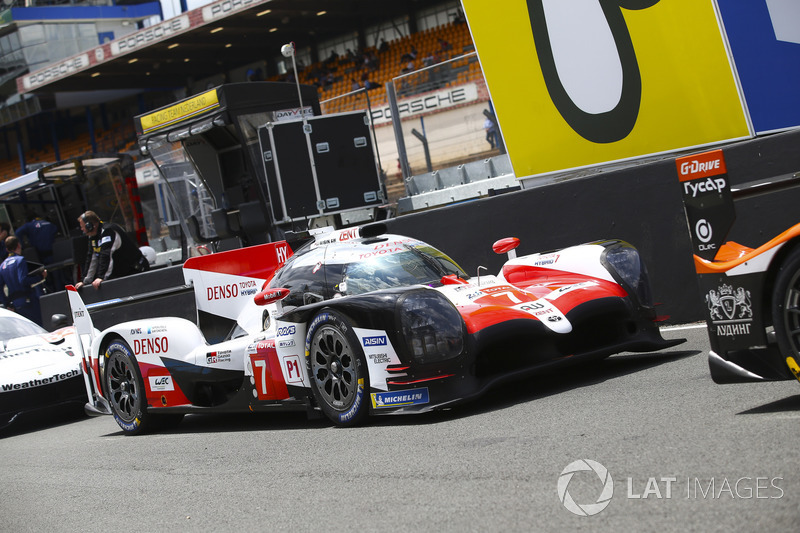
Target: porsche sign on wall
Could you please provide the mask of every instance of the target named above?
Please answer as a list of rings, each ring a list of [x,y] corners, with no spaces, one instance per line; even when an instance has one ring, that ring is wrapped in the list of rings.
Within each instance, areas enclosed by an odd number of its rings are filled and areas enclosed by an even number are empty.
[[[482,0],[462,0],[470,27],[516,175],[521,178],[705,145],[751,136],[751,130],[728,57],[713,2],[692,0],[516,0],[505,3],[503,11]],[[517,35],[512,42],[506,36]]]

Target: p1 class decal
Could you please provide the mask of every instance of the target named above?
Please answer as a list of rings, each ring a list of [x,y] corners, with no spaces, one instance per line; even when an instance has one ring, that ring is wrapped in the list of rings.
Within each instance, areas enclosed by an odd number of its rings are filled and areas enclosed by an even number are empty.
[[[428,388],[415,389],[375,393],[371,394],[372,405],[374,409],[381,409],[405,406],[425,404],[429,403],[429,395]]]
[[[629,31],[620,7],[633,10],[650,8],[660,0],[586,0],[566,2],[562,0],[527,0],[530,23],[543,77],[552,101],[559,112],[572,129],[587,140],[597,143],[614,143],[630,135],[638,118],[641,99],[642,83],[637,59]],[[606,86],[586,88],[589,84],[583,82],[581,72],[585,63],[597,60],[608,71],[603,79],[614,80]],[[576,47],[576,42],[589,42],[592,50]],[[574,15],[579,9],[580,17]],[[578,31],[583,35],[572,35]]]
[[[287,384],[302,384],[304,380],[304,375],[305,367],[301,365],[300,357],[297,355],[291,355],[282,357],[283,365],[283,369],[285,373],[285,380]]]

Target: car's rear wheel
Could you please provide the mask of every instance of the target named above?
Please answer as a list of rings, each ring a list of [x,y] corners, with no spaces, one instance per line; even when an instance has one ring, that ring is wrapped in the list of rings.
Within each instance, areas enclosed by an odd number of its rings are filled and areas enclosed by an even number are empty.
[[[105,388],[114,418],[125,434],[134,435],[145,433],[152,428],[152,418],[147,411],[146,399],[143,379],[136,360],[129,346],[124,341],[115,340],[108,347],[105,353]]]
[[[800,363],[800,248],[796,248],[781,265],[777,275],[772,298],[772,311],[773,323],[779,347],[784,360],[791,371],[800,380],[797,363]]]
[[[368,374],[364,355],[357,338],[351,327],[351,321],[343,314],[333,310],[327,310],[318,314],[311,322],[307,333],[306,344],[308,348],[308,362],[312,391],[321,410],[335,425],[344,427],[356,425],[364,421],[368,413],[365,395],[369,389]]]

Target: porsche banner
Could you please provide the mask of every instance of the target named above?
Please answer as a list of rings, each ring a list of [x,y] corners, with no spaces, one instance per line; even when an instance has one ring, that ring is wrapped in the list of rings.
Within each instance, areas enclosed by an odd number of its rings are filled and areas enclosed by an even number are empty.
[[[515,173],[519,178],[710,144],[752,135],[712,2],[693,0],[509,0],[498,10],[496,4],[479,0],[462,1]]]

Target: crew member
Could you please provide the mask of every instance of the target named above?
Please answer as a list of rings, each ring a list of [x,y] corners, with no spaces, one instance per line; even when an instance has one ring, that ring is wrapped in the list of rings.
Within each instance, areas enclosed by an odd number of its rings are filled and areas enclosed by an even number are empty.
[[[95,289],[99,289],[102,282],[109,279],[114,279],[149,270],[149,263],[143,255],[136,244],[122,228],[114,223],[103,223],[94,211],[87,211],[78,218],[81,231],[89,237],[89,247],[84,271],[84,280],[76,284],[76,288],[91,284]]]
[[[28,264],[21,254],[22,248],[20,241],[16,236],[8,236],[5,241],[6,248],[9,252],[9,256],[0,265],[0,293],[3,299],[4,305],[38,324],[42,325],[39,297],[41,292],[40,282],[46,277],[47,271],[42,269],[40,274],[29,273]],[[3,288],[8,287],[7,297]]]
[[[7,257],[8,253],[6,248],[5,243],[6,238],[10,235],[10,230],[11,228],[9,222],[0,222],[0,263]]]
[[[52,262],[53,250],[53,245],[58,229],[56,225],[35,215],[35,212],[28,215],[28,222],[24,224],[15,230],[15,234],[20,241],[24,241],[26,237],[37,253],[41,263],[48,264]]]

